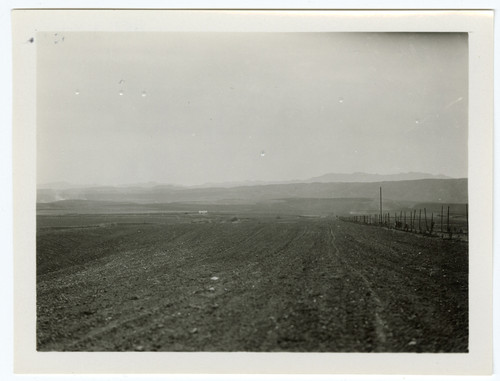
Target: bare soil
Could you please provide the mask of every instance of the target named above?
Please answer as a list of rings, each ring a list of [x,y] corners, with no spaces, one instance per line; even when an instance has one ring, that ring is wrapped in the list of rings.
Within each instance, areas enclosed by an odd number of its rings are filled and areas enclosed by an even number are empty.
[[[92,216],[92,224],[83,217],[74,217],[69,227],[63,217],[39,218],[37,240],[37,350],[42,351],[266,351],[325,352],[468,352],[468,247],[466,242],[456,242],[345,222],[330,218],[241,218],[157,217],[148,222],[146,217],[128,218],[126,223],[119,218]]]

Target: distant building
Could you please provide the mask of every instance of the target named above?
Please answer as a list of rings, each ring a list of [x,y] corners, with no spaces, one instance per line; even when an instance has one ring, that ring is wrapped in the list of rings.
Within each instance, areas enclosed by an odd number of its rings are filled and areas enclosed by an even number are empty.
[[[208,214],[208,211],[206,210],[201,210],[198,212],[201,216],[202,215]]]

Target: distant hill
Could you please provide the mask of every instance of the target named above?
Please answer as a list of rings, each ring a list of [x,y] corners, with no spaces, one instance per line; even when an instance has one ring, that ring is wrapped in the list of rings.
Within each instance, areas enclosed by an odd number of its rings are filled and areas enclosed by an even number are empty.
[[[393,181],[415,180],[426,179],[450,179],[451,177],[420,172],[413,172],[393,174],[384,175],[382,174],[371,174],[360,172],[356,172],[354,173],[330,173],[319,176],[301,180],[297,179],[284,181],[246,181],[232,182],[210,183],[189,187],[187,188],[211,188],[218,187],[229,188],[243,186],[268,185],[275,184],[285,184],[308,183],[320,182],[322,183],[345,182],[370,182]]]
[[[116,186],[105,185],[91,184],[77,184],[66,182],[57,182],[37,184],[37,190],[65,190],[70,189],[107,188],[144,188],[159,187],[181,189],[186,187],[173,184],[163,184],[158,182],[150,181],[151,182],[137,183],[116,185]]]
[[[298,179],[282,181],[262,181],[256,180],[221,182],[214,182],[191,186],[185,186],[174,184],[168,184],[152,181],[140,183],[124,184],[114,186],[91,184],[74,184],[67,182],[58,182],[38,184],[37,189],[42,190],[60,190],[77,189],[100,188],[107,188],[111,187],[120,188],[151,188],[156,187],[178,189],[217,188],[230,188],[246,186],[256,186],[260,185],[283,184],[310,183],[319,182],[323,183],[336,182],[371,182],[394,181],[430,179],[450,179],[451,177],[420,172],[413,172],[383,175],[384,174],[372,174],[360,172],[352,173],[330,173],[319,176],[306,179]]]
[[[377,199],[379,195],[379,187],[383,187],[383,197],[388,200],[417,202],[446,203],[466,203],[468,199],[468,179],[423,179],[417,180],[366,182],[339,182],[327,183],[321,182],[243,186],[227,188],[222,187],[202,188],[179,188],[167,186],[139,187],[103,187],[72,189],[39,189],[37,193],[37,202],[42,203],[64,200],[80,200],[149,203],[191,202],[200,203],[231,203],[244,201],[250,203],[293,198],[362,198]]]
[[[350,174],[345,174],[331,173],[309,179],[307,182],[370,182],[393,181],[422,180],[420,179],[450,179],[450,177],[419,172],[413,172],[393,174],[384,175],[380,174],[371,174],[359,172],[357,172]]]

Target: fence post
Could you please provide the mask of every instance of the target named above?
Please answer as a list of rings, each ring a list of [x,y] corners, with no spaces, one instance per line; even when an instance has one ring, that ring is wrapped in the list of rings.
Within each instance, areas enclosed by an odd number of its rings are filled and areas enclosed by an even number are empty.
[[[452,233],[450,228],[449,219],[449,214],[450,208],[448,205],[447,210],[447,230],[450,240],[452,237]]]
[[[443,204],[441,207],[441,230],[440,228],[441,232],[441,238],[444,238],[443,227]]]
[[[469,231],[469,225],[468,210],[468,204],[466,204],[466,216],[467,228],[466,226],[467,230],[467,239],[468,241]]]
[[[382,199],[382,187],[380,187],[380,222],[381,226],[383,223],[382,218],[383,220],[383,216]]]
[[[425,223],[426,233],[429,231],[426,217],[426,208],[424,208],[424,215]]]
[[[419,209],[419,224],[418,222],[419,229],[419,233],[421,233],[421,209]]]

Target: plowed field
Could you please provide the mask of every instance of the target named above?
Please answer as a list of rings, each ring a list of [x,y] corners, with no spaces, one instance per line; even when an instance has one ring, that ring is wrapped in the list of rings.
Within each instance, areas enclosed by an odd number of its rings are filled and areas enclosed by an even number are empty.
[[[274,351],[329,352],[466,352],[468,348],[468,244],[344,222],[331,218],[251,218],[232,221],[228,218],[182,219],[177,222],[170,217],[163,221],[158,216],[150,223],[143,217],[138,224],[130,217],[126,223],[112,223],[109,215],[102,224],[94,215],[91,224],[82,217],[78,224],[59,224],[40,218],[37,239],[37,347],[39,351]]]

